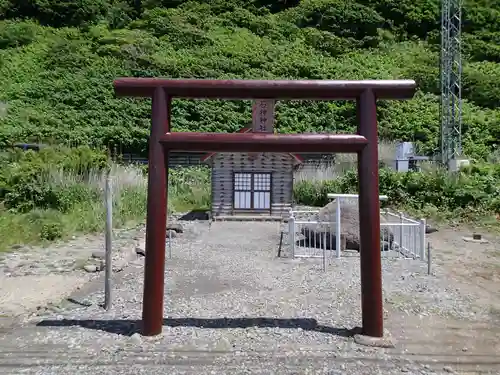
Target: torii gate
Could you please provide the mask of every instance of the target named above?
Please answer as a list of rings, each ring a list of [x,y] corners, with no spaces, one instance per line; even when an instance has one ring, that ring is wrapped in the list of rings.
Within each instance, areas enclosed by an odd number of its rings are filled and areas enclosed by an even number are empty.
[[[149,142],[149,154],[145,274],[142,320],[142,333],[148,337],[162,333],[163,317],[165,249],[168,185],[168,157],[170,151],[244,152],[337,153],[358,153],[361,285],[362,334],[373,337],[383,337],[383,309],[380,241],[378,147],[376,99],[408,99],[413,97],[417,84],[412,80],[376,80],[354,81],[304,80],[289,81],[281,80],[217,80],[141,78],[118,78],[114,82],[116,96],[143,97],[152,97],[152,124]],[[240,133],[183,133],[170,131],[171,100],[175,98],[222,99],[281,99],[324,100],[357,100],[358,131],[356,135]]]

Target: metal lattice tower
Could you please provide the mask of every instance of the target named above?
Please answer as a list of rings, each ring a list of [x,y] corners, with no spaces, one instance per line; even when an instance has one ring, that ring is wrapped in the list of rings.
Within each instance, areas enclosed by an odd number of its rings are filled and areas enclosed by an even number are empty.
[[[461,78],[462,72],[461,49],[461,12],[463,0],[442,0],[441,11],[441,102],[440,106],[441,126],[441,159],[444,164],[448,166],[449,161],[460,157],[462,152],[461,137],[462,110],[461,95]]]

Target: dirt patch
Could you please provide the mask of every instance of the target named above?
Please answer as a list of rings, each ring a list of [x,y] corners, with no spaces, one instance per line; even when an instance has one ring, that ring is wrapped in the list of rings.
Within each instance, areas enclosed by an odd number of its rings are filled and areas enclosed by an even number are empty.
[[[477,243],[464,241],[462,237],[470,237],[472,233],[478,231],[467,228],[461,228],[459,229],[447,229],[441,230],[428,236],[430,242],[432,247],[432,255],[433,261],[438,266],[451,278],[456,282],[457,287],[468,292],[477,295],[477,304],[489,304],[494,308],[500,311],[500,290],[498,286],[500,274],[500,237],[494,234],[488,233],[482,233],[483,238],[488,239],[487,243]]]
[[[459,320],[448,317],[444,318],[432,315],[426,317],[410,315],[406,316],[397,313],[390,315],[387,326],[396,339],[396,349],[390,350],[391,354],[402,359],[417,362],[423,364],[428,368],[452,373],[469,374],[497,373],[500,369],[500,362],[498,355],[500,347],[499,331],[495,324]]]
[[[436,276],[449,279],[450,284],[462,293],[476,296],[472,303],[480,310],[489,310],[489,318],[467,319],[460,319],[450,316],[403,314],[398,310],[398,303],[406,303],[397,299],[397,294],[391,297],[395,300],[385,306],[390,310],[386,325],[398,342],[397,348],[392,353],[425,364],[430,368],[464,374],[490,373],[500,371],[500,361],[497,356],[500,351],[500,295],[498,286],[500,270],[500,238],[490,233],[482,233],[488,242],[484,244],[464,241],[462,237],[470,237],[474,231],[468,228],[444,229],[427,236],[432,248],[432,259]]]
[[[49,274],[42,276],[31,276],[4,278],[0,278],[0,289],[1,313],[5,315],[16,315],[35,308],[49,304],[58,302],[72,291],[77,289],[90,279],[81,274],[71,274],[65,275],[59,274]]]
[[[102,259],[95,259],[98,254],[102,255],[104,248],[104,235],[89,235],[75,238],[67,242],[57,243],[45,248],[39,247],[18,247],[10,252],[2,254],[0,261],[0,314],[3,318],[23,315],[51,304],[58,303],[91,280],[98,277],[99,272],[88,272],[83,267],[88,263],[102,262]],[[144,237],[143,228],[135,228],[133,229],[116,231],[113,246],[113,267],[123,267],[134,252],[135,247]]]

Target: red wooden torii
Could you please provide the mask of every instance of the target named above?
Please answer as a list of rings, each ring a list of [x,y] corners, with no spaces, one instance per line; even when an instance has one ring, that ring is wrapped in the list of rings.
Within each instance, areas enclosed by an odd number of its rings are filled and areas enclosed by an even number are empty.
[[[383,308],[381,267],[377,120],[376,99],[408,99],[414,96],[416,85],[413,80],[381,80],[347,81],[312,80],[287,81],[277,80],[216,80],[141,78],[118,78],[114,82],[116,96],[152,97],[152,124],[149,142],[149,154],[145,273],[142,320],[142,333],[149,336],[160,334],[162,330],[163,318],[165,250],[168,185],[168,156],[170,151],[246,152],[335,153],[357,153],[358,157],[361,284],[362,328],[364,336],[383,337]],[[171,98],[233,99],[357,100],[358,131],[356,135],[237,133],[182,133],[170,131]]]

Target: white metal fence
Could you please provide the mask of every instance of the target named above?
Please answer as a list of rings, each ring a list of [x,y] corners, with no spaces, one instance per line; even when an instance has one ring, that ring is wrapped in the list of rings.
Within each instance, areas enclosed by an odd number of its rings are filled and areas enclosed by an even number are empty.
[[[340,258],[340,251],[336,251],[336,222],[317,221],[312,217],[307,217],[308,214],[315,215],[316,211],[294,211],[294,215],[289,218],[288,224],[289,242],[291,246],[291,253],[294,258],[318,258],[326,256],[327,254],[332,256],[336,255]],[[301,215],[302,219],[298,220],[295,218]]]
[[[318,216],[319,210],[291,210],[288,222],[287,234],[291,256],[295,258],[322,258],[325,265],[327,259],[336,258],[353,254],[347,246],[343,237],[341,214],[341,199],[357,199],[359,195],[351,194],[329,194],[328,197],[336,200],[335,221],[321,221]],[[406,217],[403,213],[397,213],[386,210],[381,210],[381,249],[383,257],[400,257],[426,260],[427,256],[426,247],[426,219],[416,220]],[[381,201],[387,196],[380,196]]]
[[[426,248],[426,219],[415,220],[407,217],[402,213],[397,213],[386,210],[381,210],[381,240],[384,246],[391,243],[390,248],[381,250],[392,250],[400,257],[426,260],[427,255]]]

